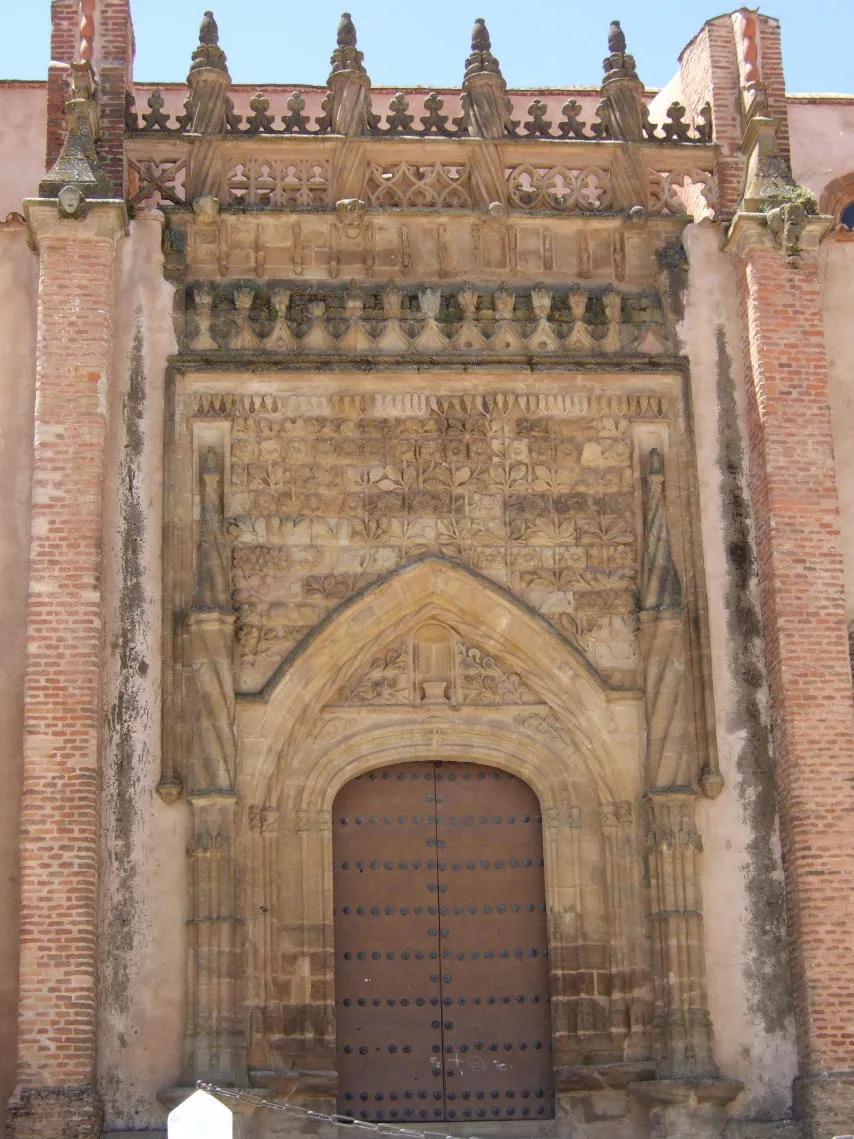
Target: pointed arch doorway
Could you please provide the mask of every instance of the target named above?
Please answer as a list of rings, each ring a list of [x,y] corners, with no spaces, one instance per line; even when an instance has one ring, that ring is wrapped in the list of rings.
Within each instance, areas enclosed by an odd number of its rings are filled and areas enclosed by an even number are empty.
[[[520,778],[494,768],[459,762],[414,762],[374,770],[351,781],[337,794],[333,809],[333,870],[339,1111],[358,1119],[389,1121],[541,1120],[554,1117],[548,953],[541,814],[536,795]]]

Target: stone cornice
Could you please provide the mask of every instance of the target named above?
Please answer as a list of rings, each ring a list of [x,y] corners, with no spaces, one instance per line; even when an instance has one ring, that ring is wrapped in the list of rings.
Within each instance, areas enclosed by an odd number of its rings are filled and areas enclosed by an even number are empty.
[[[781,244],[769,221],[769,213],[757,212],[739,211],[732,220],[724,247],[726,251],[736,256],[744,256],[750,249],[781,249]],[[813,215],[806,218],[800,231],[798,241],[799,250],[805,252],[814,252],[834,226],[834,218],[824,215]]]
[[[78,218],[62,217],[56,199],[38,198],[24,199],[23,205],[30,241],[34,250],[38,250],[42,239],[46,237],[60,237],[70,240],[108,240],[116,243],[126,235],[128,226],[127,205],[122,199],[105,199],[87,202],[85,216]]]

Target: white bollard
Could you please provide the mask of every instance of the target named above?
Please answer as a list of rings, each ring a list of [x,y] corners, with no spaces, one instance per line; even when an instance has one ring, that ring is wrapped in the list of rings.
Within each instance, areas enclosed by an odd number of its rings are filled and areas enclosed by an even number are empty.
[[[214,1097],[203,1090],[197,1090],[169,1113],[167,1120],[168,1139],[233,1139],[233,1116],[229,1108]]]

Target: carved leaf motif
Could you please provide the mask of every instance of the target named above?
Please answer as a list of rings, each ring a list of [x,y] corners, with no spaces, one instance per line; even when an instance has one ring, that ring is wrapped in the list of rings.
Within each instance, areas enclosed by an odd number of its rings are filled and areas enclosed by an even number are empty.
[[[486,654],[476,647],[463,641],[458,641],[458,654],[462,703],[495,705],[536,703],[537,699],[523,683],[519,674],[505,671],[492,656]]]
[[[536,569],[523,572],[521,576],[524,584],[529,588],[536,590],[557,591],[571,589],[576,582],[576,575],[573,569],[557,567],[553,568],[542,567]]]
[[[563,491],[571,489],[574,479],[574,472],[565,468],[556,468],[538,464],[533,467],[536,478],[533,485],[536,490]]]
[[[334,703],[352,704],[357,703],[404,704],[411,703],[408,645],[405,641],[389,648],[383,653],[372,660],[366,672],[341,689]]]
[[[329,603],[337,603],[345,600],[356,592],[362,583],[362,575],[347,573],[332,573],[323,575],[313,574],[306,576],[304,584],[304,593],[307,598],[317,598]]]

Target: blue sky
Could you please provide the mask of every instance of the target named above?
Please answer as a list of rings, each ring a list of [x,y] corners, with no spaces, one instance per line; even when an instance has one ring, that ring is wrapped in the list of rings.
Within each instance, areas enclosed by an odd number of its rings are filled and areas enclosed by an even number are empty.
[[[642,80],[649,86],[660,86],[674,74],[680,50],[706,19],[718,14],[713,0],[612,0],[606,7],[599,4],[481,0],[462,5],[456,0],[403,4],[386,0],[349,0],[369,74],[376,85],[454,86],[460,83],[473,17],[485,17],[507,82],[512,86],[567,86],[599,83],[609,20],[621,19]],[[207,0],[213,3],[234,82],[303,84],[324,83],[343,0]],[[776,0],[765,9],[782,21],[787,84],[789,91],[854,92],[854,69],[847,46],[851,10],[839,0]],[[139,80],[182,81],[186,74],[205,0],[132,0],[137,42],[136,76]],[[5,31],[0,40],[0,78],[43,78],[49,54],[49,0],[0,0]]]

